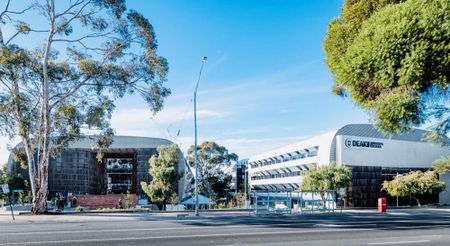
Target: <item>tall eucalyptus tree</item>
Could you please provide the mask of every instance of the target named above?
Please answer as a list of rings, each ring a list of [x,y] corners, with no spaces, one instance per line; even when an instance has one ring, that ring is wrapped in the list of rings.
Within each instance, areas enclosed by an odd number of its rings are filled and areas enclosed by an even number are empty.
[[[22,149],[26,154],[33,200],[32,213],[47,213],[48,179],[49,158],[70,142],[82,136],[84,128],[95,132],[96,145],[91,147],[98,149],[101,158],[101,150],[111,143],[113,132],[109,123],[115,100],[129,94],[140,94],[155,113],[161,110],[165,98],[170,94],[170,90],[163,85],[167,78],[168,66],[166,59],[157,54],[157,43],[152,25],[143,15],[133,10],[127,10],[125,0],[68,0],[64,1],[46,0],[38,0],[27,6],[23,6],[24,2],[7,0],[0,9],[0,130],[2,134],[11,137],[19,137],[22,141]],[[33,24],[26,21],[33,16]]]

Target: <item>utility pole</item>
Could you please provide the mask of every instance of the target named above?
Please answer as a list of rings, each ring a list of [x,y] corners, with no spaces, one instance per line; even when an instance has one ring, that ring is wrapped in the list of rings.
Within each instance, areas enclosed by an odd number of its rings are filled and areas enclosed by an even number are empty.
[[[197,81],[194,93],[194,128],[195,136],[194,151],[195,171],[195,216],[199,216],[199,212],[198,191],[198,165],[197,144],[197,120],[196,103],[197,91],[205,61],[206,63],[207,57],[205,56],[204,55],[201,59],[202,64],[199,72],[198,81]]]
[[[245,201],[245,208],[248,208],[248,197],[247,192],[248,180],[248,176],[247,176],[248,174],[247,165],[244,165],[244,185]]]
[[[397,194],[396,199],[396,205],[398,209],[399,206],[399,198]],[[397,171],[397,179],[399,175],[399,174]]]

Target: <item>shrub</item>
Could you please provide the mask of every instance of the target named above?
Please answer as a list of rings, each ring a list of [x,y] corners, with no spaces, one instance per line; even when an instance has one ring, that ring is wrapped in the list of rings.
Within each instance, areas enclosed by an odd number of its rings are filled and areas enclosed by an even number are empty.
[[[125,209],[132,208],[133,204],[133,195],[129,192],[131,191],[127,191],[127,194],[124,199],[125,203]]]

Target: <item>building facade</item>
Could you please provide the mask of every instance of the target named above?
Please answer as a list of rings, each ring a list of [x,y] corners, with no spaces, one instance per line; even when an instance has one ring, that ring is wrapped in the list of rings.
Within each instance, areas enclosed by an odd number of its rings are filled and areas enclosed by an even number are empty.
[[[245,187],[247,183],[247,171],[248,159],[241,159],[232,166],[225,171],[225,173],[231,176],[231,180],[230,187],[233,192],[243,192],[245,191]]]
[[[426,131],[416,129],[408,133],[395,135],[390,137],[385,136],[370,124],[350,124],[339,129],[275,149],[261,153],[250,158],[248,163],[249,183],[252,189],[261,190],[298,190],[302,180],[302,173],[309,170],[313,165],[326,165],[332,162],[349,167],[352,171],[352,179],[346,193],[348,206],[369,207],[376,206],[377,198],[381,196],[387,196],[390,204],[396,203],[395,199],[380,191],[383,180],[391,180],[394,176],[416,170],[424,171],[430,168],[434,160],[450,155],[450,148],[446,146],[434,145],[424,140]],[[438,195],[421,197],[424,202],[438,202]],[[401,198],[399,204],[409,204],[409,198]]]
[[[151,156],[157,154],[157,147],[172,144],[169,140],[157,138],[120,136],[114,136],[113,142],[109,148],[103,151],[104,155],[100,162],[96,159],[97,152],[91,149],[93,145],[92,140],[88,137],[73,142],[53,158],[50,159],[49,166],[49,194],[51,198],[58,192],[65,194],[72,193],[73,195],[82,194],[124,194],[129,191],[138,195],[145,195],[139,183],[143,181],[149,183],[152,179],[149,173],[149,160]],[[8,168],[11,172],[19,172],[28,178],[28,170],[22,169],[19,164],[9,157]],[[177,171],[180,173],[185,173],[185,160],[181,151],[179,151],[179,161],[177,165]],[[185,175],[179,180],[177,192],[180,198],[184,196]],[[16,148],[21,148],[19,144]]]

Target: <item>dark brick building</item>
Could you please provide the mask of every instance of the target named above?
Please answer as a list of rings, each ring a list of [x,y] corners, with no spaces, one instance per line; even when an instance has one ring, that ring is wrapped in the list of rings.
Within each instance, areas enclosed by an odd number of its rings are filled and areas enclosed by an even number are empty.
[[[168,145],[173,143],[169,140],[157,138],[121,136],[115,136],[112,144],[108,150],[104,151],[104,157],[100,163],[96,158],[96,151],[92,150],[93,142],[88,138],[83,138],[70,144],[69,147],[60,152],[57,156],[51,159],[49,165],[49,194],[51,198],[58,192],[65,194],[71,193],[75,195],[80,194],[121,194],[129,191],[138,195],[144,195],[140,185],[140,181],[150,182],[149,167],[148,161],[151,156],[157,154],[157,147],[163,145]],[[22,169],[19,164],[10,158],[8,165],[8,169],[13,172],[19,172],[28,178],[28,170]],[[179,151],[179,155],[178,172],[185,173],[185,160],[181,151]],[[184,177],[180,179],[177,192],[183,198],[185,181]],[[21,148],[19,144],[16,148]]]

